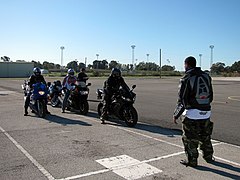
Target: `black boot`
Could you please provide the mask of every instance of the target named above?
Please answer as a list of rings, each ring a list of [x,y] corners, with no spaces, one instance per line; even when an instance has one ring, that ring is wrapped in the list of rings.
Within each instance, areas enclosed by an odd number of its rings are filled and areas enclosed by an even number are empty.
[[[25,111],[24,116],[27,116],[28,114],[27,108],[25,108]]]
[[[207,163],[211,163],[215,162],[215,158],[211,155],[210,155],[206,157],[204,157],[204,159]]]
[[[189,166],[192,167],[197,167],[197,159],[193,158],[195,159],[190,160],[192,161],[184,160],[182,160],[179,162],[187,167]]]
[[[100,119],[102,122],[102,124],[105,124],[105,120],[108,120],[108,115],[106,111],[104,112],[103,112],[100,118]]]

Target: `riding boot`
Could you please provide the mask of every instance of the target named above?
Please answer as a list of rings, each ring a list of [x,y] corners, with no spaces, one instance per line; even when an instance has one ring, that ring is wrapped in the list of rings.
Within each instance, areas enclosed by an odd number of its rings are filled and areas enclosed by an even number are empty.
[[[27,116],[28,114],[27,108],[24,108],[25,110],[24,116]]]

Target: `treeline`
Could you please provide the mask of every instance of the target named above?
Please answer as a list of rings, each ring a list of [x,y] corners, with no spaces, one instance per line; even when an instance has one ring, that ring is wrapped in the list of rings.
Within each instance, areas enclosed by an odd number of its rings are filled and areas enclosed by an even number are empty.
[[[211,68],[211,73],[218,75],[231,76],[240,76],[240,61],[237,61],[230,66],[226,66],[225,63],[221,62],[214,63]]]

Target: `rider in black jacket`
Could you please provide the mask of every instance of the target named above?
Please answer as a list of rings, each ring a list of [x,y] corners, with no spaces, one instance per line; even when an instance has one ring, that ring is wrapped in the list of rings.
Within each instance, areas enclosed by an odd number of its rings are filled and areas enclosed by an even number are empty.
[[[185,109],[198,109],[204,111],[209,111],[211,110],[211,106],[210,103],[212,102],[213,98],[213,91],[212,87],[211,78],[209,75],[202,71],[200,67],[194,67],[192,68],[188,68],[185,75],[180,81],[179,92],[179,96],[176,109],[175,109],[174,113],[174,117],[177,119],[181,116]],[[202,76],[208,83],[209,93],[208,100],[209,98],[209,103],[203,104],[199,104],[197,101],[195,96],[197,91],[196,86],[194,86],[195,78],[198,76]],[[192,88],[193,86],[193,90]]]
[[[33,83],[34,84],[38,82],[41,82],[45,84],[46,86],[46,82],[44,78],[41,74],[41,72],[40,68],[36,67],[33,70],[33,74],[30,76],[28,84],[32,90]],[[29,92],[26,97],[25,102],[24,108],[25,110],[24,116],[27,116],[28,115],[28,111],[27,111],[30,101],[31,92]],[[47,114],[51,114],[50,113],[47,109]]]
[[[81,68],[81,72],[78,74],[77,81],[84,82],[85,84],[88,79],[89,79],[86,73],[86,69],[85,68]]]
[[[212,87],[211,78],[208,74],[204,72],[198,67],[196,67],[196,59],[191,56],[185,59],[185,64],[186,74],[180,81],[179,92],[179,96],[176,108],[174,112],[173,119],[174,123],[177,123],[177,120],[182,114],[184,118],[182,122],[183,126],[182,125],[183,131],[182,139],[187,157],[187,160],[183,160],[179,163],[188,166],[196,167],[198,163],[197,160],[199,155],[198,150],[199,144],[203,154],[203,158],[209,163],[214,162],[213,153],[213,149],[211,141],[211,136],[213,129],[213,124],[210,120],[211,114],[211,103],[213,100],[213,91]]]
[[[104,83],[104,96],[105,104],[104,104],[102,116],[100,118],[102,121],[103,124],[105,119],[106,121],[108,118],[108,113],[109,107],[111,103],[111,99],[113,95],[113,94],[118,93],[120,87],[128,91],[130,90],[128,86],[125,82],[122,76],[121,75],[121,71],[117,68],[113,68],[109,77]]]

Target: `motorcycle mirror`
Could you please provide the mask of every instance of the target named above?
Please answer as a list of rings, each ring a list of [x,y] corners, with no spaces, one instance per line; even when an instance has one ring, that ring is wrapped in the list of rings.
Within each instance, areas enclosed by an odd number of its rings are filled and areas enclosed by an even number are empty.
[[[132,89],[135,89],[136,87],[136,85],[134,85],[133,84]]]
[[[88,83],[87,86],[91,86],[91,83]]]

